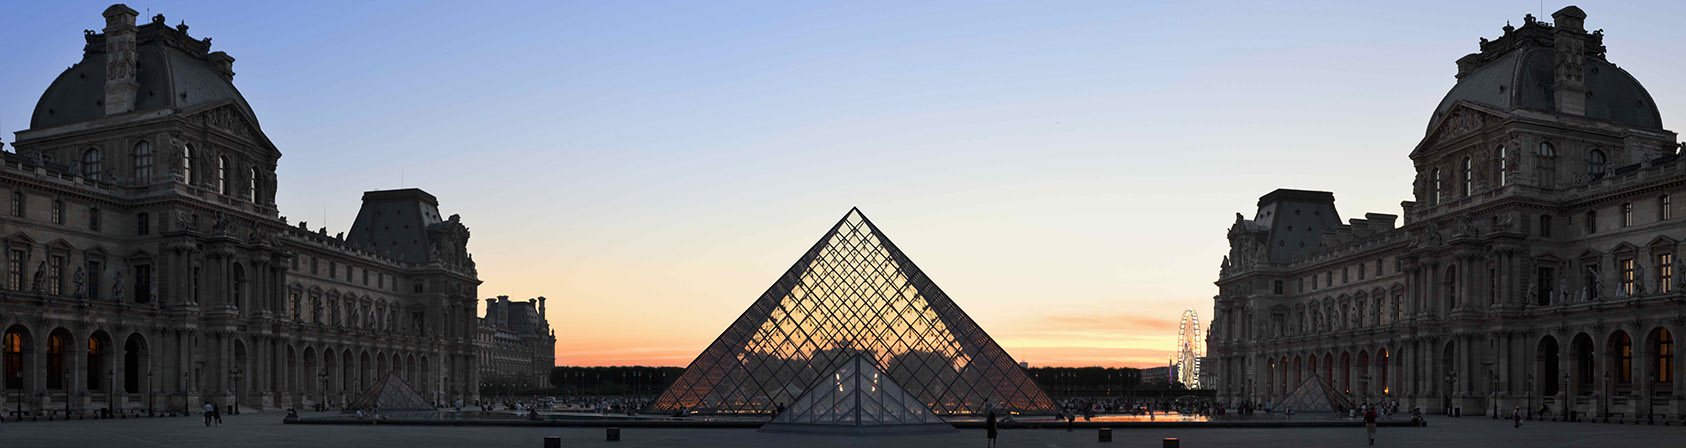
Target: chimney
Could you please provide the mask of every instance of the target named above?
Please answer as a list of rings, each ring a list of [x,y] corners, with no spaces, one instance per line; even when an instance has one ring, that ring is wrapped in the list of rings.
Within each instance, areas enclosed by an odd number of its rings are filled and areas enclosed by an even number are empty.
[[[1555,28],[1553,32],[1554,50],[1554,97],[1557,110],[1562,113],[1578,115],[1585,115],[1587,93],[1584,80],[1585,46],[1584,12],[1575,6],[1568,6],[1554,13]]]
[[[545,304],[546,298],[542,296],[537,297],[538,303],[538,307],[539,313],[541,318],[545,318]]]
[[[138,12],[122,4],[114,4],[103,12],[106,22],[105,34],[106,78],[104,86],[104,100],[105,115],[114,115],[134,110],[138,84],[135,79],[136,55],[136,31],[135,22]]]
[[[232,65],[235,59],[222,51],[210,52],[208,57],[211,64],[216,73],[224,79],[231,82],[235,73],[232,69]]]

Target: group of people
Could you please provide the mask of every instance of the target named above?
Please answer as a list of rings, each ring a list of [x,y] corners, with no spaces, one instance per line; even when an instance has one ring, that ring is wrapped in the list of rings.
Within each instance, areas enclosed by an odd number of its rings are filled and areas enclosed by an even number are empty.
[[[205,426],[210,427],[214,425],[219,427],[222,423],[222,414],[215,405],[209,402],[205,402],[202,407]]]

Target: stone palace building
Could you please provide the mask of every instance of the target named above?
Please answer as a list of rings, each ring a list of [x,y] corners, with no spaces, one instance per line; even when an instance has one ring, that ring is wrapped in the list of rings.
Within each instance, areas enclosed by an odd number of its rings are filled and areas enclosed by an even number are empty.
[[[1680,417],[1686,406],[1674,335],[1686,331],[1686,283],[1677,253],[1686,237],[1686,223],[1673,210],[1673,196],[1686,194],[1686,170],[1674,132],[1663,129],[1656,103],[1632,75],[1607,60],[1602,30],[1587,32],[1582,10],[1572,6],[1552,14],[1553,24],[1526,17],[1520,28],[1506,25],[1498,39],[1480,41],[1479,51],[1457,59],[1457,82],[1432,114],[1426,134],[1409,155],[1416,171],[1412,201],[1403,202],[1404,218],[1376,213],[1342,223],[1329,192],[1278,190],[1261,197],[1251,220],[1238,215],[1227,235],[1232,249],[1222,264],[1209,343],[1218,396],[1228,402],[1272,403],[1313,377],[1326,380],[1358,402],[1397,400],[1405,407],[1463,414],[1508,413],[1513,406],[1618,418]]]
[[[278,148],[265,136],[252,109],[232,83],[234,58],[189,35],[187,25],[169,26],[161,14],[137,26],[137,12],[119,3],[104,11],[104,32],[85,31],[84,57],[49,85],[35,108],[29,129],[18,132],[14,152],[0,152],[0,248],[4,253],[0,288],[0,409],[10,412],[76,412],[93,409],[180,410],[208,402],[262,409],[343,405],[383,374],[395,373],[436,402],[474,401],[479,385],[477,272],[466,246],[470,233],[456,215],[442,216],[436,197],[417,189],[368,192],[349,234],[289,224],[276,208]]]
[[[555,337],[545,318],[545,296],[525,301],[511,301],[508,296],[499,296],[495,299],[486,299],[486,314],[480,319],[476,337],[478,361],[481,381],[485,383],[501,382],[505,386],[526,388],[548,386],[550,373],[555,364]]]

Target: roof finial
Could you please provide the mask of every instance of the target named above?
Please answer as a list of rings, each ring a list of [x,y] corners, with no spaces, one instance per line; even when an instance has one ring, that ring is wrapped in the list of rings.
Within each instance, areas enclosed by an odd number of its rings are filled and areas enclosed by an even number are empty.
[[[183,19],[176,28],[180,32],[186,34],[189,28],[185,23]]]

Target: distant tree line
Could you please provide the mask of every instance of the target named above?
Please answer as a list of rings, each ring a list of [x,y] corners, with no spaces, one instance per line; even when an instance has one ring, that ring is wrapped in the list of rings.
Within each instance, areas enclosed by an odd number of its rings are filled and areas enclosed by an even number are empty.
[[[683,373],[684,368],[678,367],[617,366],[611,367],[587,367],[559,366],[553,368],[549,375],[549,382],[555,392],[562,395],[655,395],[660,393]]]

